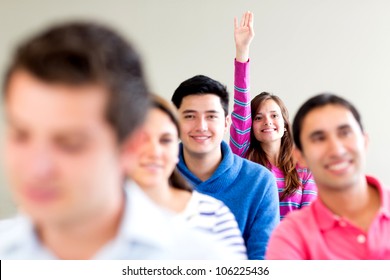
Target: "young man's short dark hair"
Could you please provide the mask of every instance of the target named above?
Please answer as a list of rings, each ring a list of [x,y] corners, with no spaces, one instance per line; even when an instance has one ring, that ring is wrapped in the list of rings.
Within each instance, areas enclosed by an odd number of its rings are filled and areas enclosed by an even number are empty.
[[[330,93],[323,93],[312,97],[305,102],[299,109],[294,118],[292,127],[293,131],[293,135],[295,144],[298,149],[302,151],[302,146],[300,136],[302,128],[302,124],[304,119],[308,113],[317,108],[325,106],[330,104],[333,105],[338,105],[347,108],[352,114],[356,120],[360,127],[363,132],[363,127],[360,115],[358,111],[353,104],[341,97]]]
[[[216,95],[220,97],[221,104],[223,109],[226,117],[228,115],[229,105],[229,94],[226,87],[219,82],[213,79],[203,75],[198,75],[193,77],[182,82],[179,86],[175,91],[171,99],[177,108],[180,108],[183,98],[190,95],[197,95],[212,94]]]
[[[24,70],[41,80],[50,83],[55,83],[75,86],[89,84],[96,84],[106,88],[108,95],[108,102],[106,110],[106,119],[113,127],[118,138],[122,142],[143,120],[146,109],[149,103],[148,92],[145,82],[140,59],[133,47],[115,32],[104,26],[95,23],[81,22],[74,22],[65,24],[59,24],[42,33],[28,40],[17,49],[4,79],[4,98],[8,98],[5,94],[11,77],[17,70]]]

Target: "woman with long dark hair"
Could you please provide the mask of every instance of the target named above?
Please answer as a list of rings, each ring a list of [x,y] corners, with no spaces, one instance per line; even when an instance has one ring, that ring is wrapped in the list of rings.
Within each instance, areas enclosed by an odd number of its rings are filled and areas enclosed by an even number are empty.
[[[240,25],[235,17],[235,29],[234,34],[236,46],[234,95],[234,106],[230,131],[230,146],[234,153],[267,167],[276,177],[279,194],[281,219],[291,211],[307,206],[317,197],[317,188],[309,170],[297,164],[293,157],[293,141],[287,108],[279,97],[269,93],[263,92],[256,96],[250,102],[249,81],[249,47],[254,36],[253,23],[253,15],[250,11],[243,15]]]

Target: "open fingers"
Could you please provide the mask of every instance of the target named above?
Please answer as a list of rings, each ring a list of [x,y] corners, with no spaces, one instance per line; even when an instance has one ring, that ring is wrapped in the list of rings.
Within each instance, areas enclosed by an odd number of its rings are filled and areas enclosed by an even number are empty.
[[[245,25],[246,27],[251,26],[253,26],[253,13],[249,11],[245,13]]]
[[[254,16],[252,12],[248,12],[248,25],[251,29],[253,28]]]
[[[240,25],[240,27],[244,27],[245,25],[245,13],[244,13],[241,18]]]
[[[246,12],[243,17],[244,17],[244,27],[248,27],[249,23],[249,12]]]

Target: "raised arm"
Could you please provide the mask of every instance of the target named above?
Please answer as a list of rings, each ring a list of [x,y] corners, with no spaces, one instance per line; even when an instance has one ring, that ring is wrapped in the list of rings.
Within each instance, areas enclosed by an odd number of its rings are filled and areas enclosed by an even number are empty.
[[[230,128],[230,146],[233,152],[238,155],[244,157],[250,142],[250,133],[252,122],[251,115],[249,85],[249,51],[251,42],[254,37],[253,20],[253,13],[247,11],[241,18],[240,24],[238,24],[238,19],[234,17],[234,36],[236,48],[235,68],[234,89],[234,103],[232,115],[232,122]]]

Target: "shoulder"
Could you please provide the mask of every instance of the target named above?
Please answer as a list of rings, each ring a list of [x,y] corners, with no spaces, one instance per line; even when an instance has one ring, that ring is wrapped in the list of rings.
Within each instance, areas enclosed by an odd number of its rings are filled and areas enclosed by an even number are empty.
[[[389,186],[385,186],[379,179],[370,175],[366,175],[366,180],[369,185],[376,188],[379,192],[379,193],[381,200],[382,207],[390,216],[390,190]]]
[[[296,168],[297,172],[300,179],[301,179],[303,184],[311,183],[313,184],[315,183],[314,180],[313,176],[310,170],[310,169],[307,168],[299,165],[298,163],[296,166]]]
[[[0,238],[3,242],[3,238],[10,239],[14,239],[15,237],[15,233],[16,233],[27,228],[27,219],[21,216],[17,217],[0,221]],[[3,244],[4,242],[0,243]]]
[[[289,212],[276,228],[272,234],[273,238],[284,238],[288,236],[289,239],[299,239],[304,236],[303,232],[307,232],[306,228],[308,224],[311,220],[312,214],[311,206],[298,210]]]
[[[267,174],[272,175],[272,174],[267,168],[262,165],[241,157],[237,155],[234,155],[234,157],[235,161],[239,161],[243,164],[242,165],[241,169],[248,169],[260,172]]]
[[[215,231],[222,228],[238,228],[236,220],[233,214],[229,208],[221,201],[210,196],[203,194],[199,193],[195,191],[192,199],[183,215],[187,216],[187,221],[190,222],[193,227],[206,229],[208,230]],[[233,220],[233,224],[231,223]]]
[[[302,223],[308,220],[313,214],[311,207],[310,206],[308,207],[302,208],[298,210],[294,211],[290,211],[283,220],[283,223],[285,227],[296,227],[300,228]]]
[[[242,162],[240,170],[240,174],[241,173],[245,174],[247,180],[256,180],[254,181],[263,180],[270,180],[275,181],[274,174],[273,176],[272,172],[262,165],[251,161],[247,159],[239,157],[240,156],[235,155],[236,158],[237,156],[237,162],[238,160]]]
[[[209,195],[201,193],[195,190],[194,190],[192,195],[192,199],[198,201],[198,202],[202,202],[215,205],[223,205],[223,202]]]
[[[193,228],[191,229],[180,227],[181,228],[176,228],[172,236],[174,241],[172,252],[172,256],[168,259],[195,260],[234,260],[241,259],[241,256],[234,252],[228,247],[223,242],[216,240],[214,235],[207,232],[201,231],[203,230]]]
[[[206,211],[209,213],[215,213],[213,214],[221,213],[221,211],[226,212],[230,212],[229,208],[220,200],[217,199],[209,195],[200,193],[201,192],[195,191],[194,191],[191,199],[193,204],[197,204],[197,208],[201,211]]]
[[[297,162],[296,167],[297,172],[302,173],[310,173],[310,170],[307,168],[302,166],[298,163]]]
[[[311,177],[311,173],[310,169],[309,169],[298,164],[296,164],[296,169],[298,173],[298,175],[302,178],[304,178]]]
[[[14,218],[0,221],[0,259],[12,259],[17,258],[18,252],[25,250],[31,244],[27,244],[34,240],[31,235],[32,231],[32,226],[28,219],[22,216],[19,216]]]
[[[279,224],[273,231],[269,240],[266,255],[266,259],[271,260],[278,260],[287,259],[296,260],[307,259],[306,250],[310,237],[313,233],[307,225],[308,216],[310,211],[306,210],[310,207],[299,210],[290,212]]]

